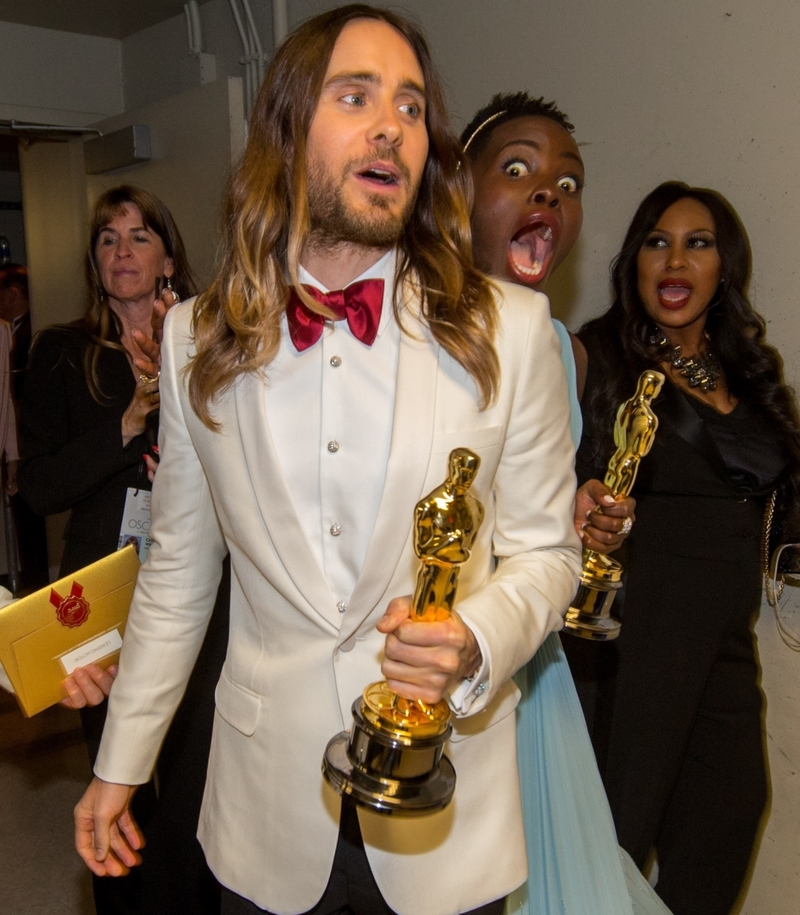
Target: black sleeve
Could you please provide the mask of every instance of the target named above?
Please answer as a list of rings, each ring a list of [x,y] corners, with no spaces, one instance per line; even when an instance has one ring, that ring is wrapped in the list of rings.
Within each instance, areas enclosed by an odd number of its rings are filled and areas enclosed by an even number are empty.
[[[592,409],[594,398],[603,370],[602,352],[594,335],[587,333],[584,329],[577,335],[586,348],[588,360],[586,383],[581,405],[583,424],[581,440],[576,456],[576,473],[579,486],[591,479],[603,480],[607,469],[607,461],[613,451],[613,430],[607,430],[599,427],[595,411]]]

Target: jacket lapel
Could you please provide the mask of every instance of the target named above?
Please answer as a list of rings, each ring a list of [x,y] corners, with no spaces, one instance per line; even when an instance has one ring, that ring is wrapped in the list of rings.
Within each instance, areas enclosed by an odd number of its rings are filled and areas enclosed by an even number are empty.
[[[252,481],[260,517],[279,556],[283,568],[309,605],[307,611],[315,613],[338,631],[341,621],[335,599],[306,537],[286,483],[273,443],[265,410],[262,379],[255,373],[244,375],[234,389],[235,407],[237,415],[236,427],[240,433],[248,474]]]
[[[717,446],[697,412],[692,407],[688,399],[691,395],[685,394],[675,385],[669,382],[665,385],[662,396],[654,404],[659,421],[663,420],[672,427],[674,431],[705,458],[711,465],[721,480],[729,480],[729,473]]]

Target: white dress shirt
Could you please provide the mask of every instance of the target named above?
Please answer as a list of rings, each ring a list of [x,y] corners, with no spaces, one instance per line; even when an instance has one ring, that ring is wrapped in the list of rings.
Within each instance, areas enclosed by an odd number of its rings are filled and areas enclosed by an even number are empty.
[[[340,612],[344,612],[363,564],[383,489],[390,448],[396,388],[400,330],[394,317],[392,305],[397,253],[391,250],[353,282],[375,278],[384,280],[384,297],[377,337],[371,348],[354,337],[345,320],[327,323],[319,342],[299,353],[289,337],[286,315],[283,319],[280,351],[269,367],[265,401],[269,426],[287,484],[305,533],[335,597]],[[325,292],[330,291],[301,267],[300,280]],[[352,499],[353,480],[358,480],[358,498]]]

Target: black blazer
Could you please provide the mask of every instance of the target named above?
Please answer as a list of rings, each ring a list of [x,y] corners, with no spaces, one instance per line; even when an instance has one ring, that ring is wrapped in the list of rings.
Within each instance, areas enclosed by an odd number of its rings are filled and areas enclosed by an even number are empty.
[[[148,447],[145,435],[136,436],[126,447],[122,447],[121,418],[133,395],[136,381],[124,352],[104,348],[98,360],[99,387],[108,400],[99,404],[89,392],[84,373],[84,358],[91,339],[80,324],[48,328],[37,335],[32,346],[19,418],[21,462],[18,477],[19,492],[38,515],[72,511],[64,537],[66,544],[61,566],[62,576],[115,551],[128,487],[150,489],[142,458]]]

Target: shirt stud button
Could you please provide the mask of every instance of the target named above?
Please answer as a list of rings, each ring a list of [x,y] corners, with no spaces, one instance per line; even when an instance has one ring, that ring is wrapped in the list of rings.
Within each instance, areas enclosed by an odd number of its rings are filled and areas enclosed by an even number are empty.
[[[343,600],[341,600],[336,603],[337,608],[340,613],[344,613],[347,609],[347,603]]]
[[[335,355],[330,358],[330,365],[335,368],[339,367],[342,363],[341,356]]]
[[[327,449],[330,453],[334,453],[338,452],[340,446],[338,442],[334,440],[328,442]]]
[[[337,523],[333,523],[330,528],[330,534],[335,537],[337,537],[341,534],[342,530],[341,526]]]

